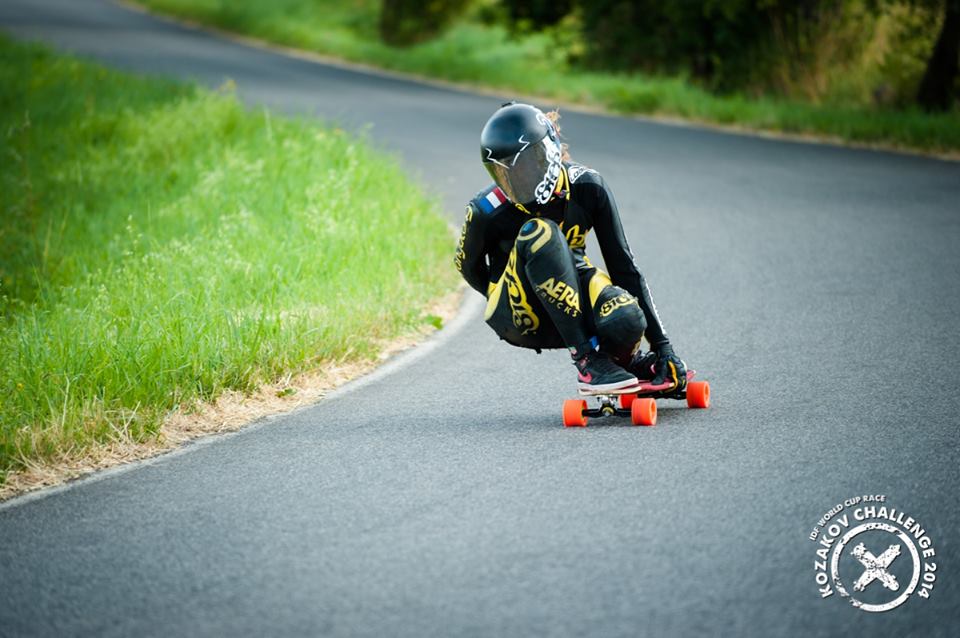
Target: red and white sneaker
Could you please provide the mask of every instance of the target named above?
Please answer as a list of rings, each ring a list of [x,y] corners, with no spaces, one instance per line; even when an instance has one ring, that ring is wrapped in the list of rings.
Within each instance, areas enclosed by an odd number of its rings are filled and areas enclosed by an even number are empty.
[[[578,371],[578,388],[581,393],[588,394],[596,394],[620,390],[638,385],[638,378],[614,363],[607,354],[599,351],[590,351],[580,358],[573,361]]]

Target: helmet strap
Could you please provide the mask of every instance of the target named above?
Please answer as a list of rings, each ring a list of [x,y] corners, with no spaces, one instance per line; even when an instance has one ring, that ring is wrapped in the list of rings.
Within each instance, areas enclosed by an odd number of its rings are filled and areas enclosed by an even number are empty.
[[[562,166],[561,172],[554,190],[554,196],[569,200],[570,198],[569,180],[566,168]]]

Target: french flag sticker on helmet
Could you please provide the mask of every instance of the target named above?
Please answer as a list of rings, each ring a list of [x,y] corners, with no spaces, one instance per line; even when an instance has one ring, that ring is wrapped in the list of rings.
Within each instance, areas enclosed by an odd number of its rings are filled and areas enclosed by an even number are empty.
[[[484,197],[479,202],[484,213],[489,213],[506,203],[507,199],[503,192],[499,187],[495,187]]]

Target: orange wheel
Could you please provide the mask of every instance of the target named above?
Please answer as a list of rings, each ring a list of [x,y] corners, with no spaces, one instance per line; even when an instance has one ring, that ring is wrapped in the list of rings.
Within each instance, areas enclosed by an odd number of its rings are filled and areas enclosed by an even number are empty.
[[[630,393],[626,394],[621,394],[619,397],[619,402],[620,408],[625,409],[630,409],[633,402],[637,397],[636,393]]]
[[[565,427],[585,427],[587,424],[587,419],[583,412],[587,407],[586,401],[581,399],[564,400],[563,409],[563,423]]]
[[[710,404],[710,389],[708,381],[690,381],[687,387],[687,403],[689,408],[708,408]]]
[[[657,417],[657,407],[654,398],[638,398],[632,402],[631,411],[631,420],[634,425],[639,425],[650,426],[655,425]]]

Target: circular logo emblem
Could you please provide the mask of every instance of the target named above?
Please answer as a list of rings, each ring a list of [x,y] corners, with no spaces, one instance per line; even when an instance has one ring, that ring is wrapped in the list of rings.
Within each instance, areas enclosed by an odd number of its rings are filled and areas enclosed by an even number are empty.
[[[809,538],[817,543],[815,566],[815,578],[822,599],[837,596],[850,602],[855,608],[868,612],[885,612],[898,607],[914,596],[928,599],[936,581],[935,549],[926,528],[913,517],[886,504],[886,497],[882,495],[866,495],[854,497],[836,505],[823,515]]]

